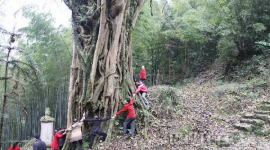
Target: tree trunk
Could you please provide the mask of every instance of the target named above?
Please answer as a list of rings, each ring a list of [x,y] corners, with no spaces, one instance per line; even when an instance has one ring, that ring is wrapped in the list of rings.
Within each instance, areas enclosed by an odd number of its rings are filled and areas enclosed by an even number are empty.
[[[73,54],[70,81],[67,120],[67,126],[70,126],[72,119],[77,117],[79,119],[83,111],[85,111],[88,117],[93,117],[94,114],[98,114],[102,117],[115,115],[119,108],[121,101],[119,100],[127,96],[131,96],[135,88],[132,77],[132,32],[141,9],[146,0],[99,0],[95,1],[91,0],[83,0],[79,1],[75,0],[64,0],[68,7],[72,10],[73,34]],[[112,120],[106,125],[105,129],[108,133],[108,139],[110,139],[114,121]],[[139,102],[140,109],[144,109],[142,101]]]
[[[7,97],[7,90],[8,86],[7,88],[8,80],[8,71],[9,59],[11,51],[11,50],[9,47],[6,59],[5,70],[4,88],[4,92],[2,106],[2,110],[0,116],[1,114],[0,118],[1,116],[0,124],[0,149],[2,149],[2,145],[1,143],[2,143],[3,127],[4,119],[4,115],[6,111]]]

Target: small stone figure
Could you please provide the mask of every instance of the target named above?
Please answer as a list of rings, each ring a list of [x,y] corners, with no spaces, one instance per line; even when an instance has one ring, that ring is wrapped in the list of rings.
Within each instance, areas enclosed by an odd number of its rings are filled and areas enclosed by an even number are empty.
[[[45,116],[41,117],[40,121],[43,122],[53,122],[56,120],[54,118],[50,116],[51,114],[50,108],[46,108],[45,112]]]

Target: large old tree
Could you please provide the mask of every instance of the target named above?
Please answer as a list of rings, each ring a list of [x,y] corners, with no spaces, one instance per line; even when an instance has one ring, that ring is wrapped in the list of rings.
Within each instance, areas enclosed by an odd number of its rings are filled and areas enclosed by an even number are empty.
[[[132,77],[133,73],[132,68],[132,32],[141,9],[146,0],[65,0],[66,5],[72,10],[73,42],[73,55],[71,68],[69,94],[67,124],[69,126],[73,118],[77,118],[81,117],[83,111],[86,111],[88,117],[92,117],[97,112],[101,117],[106,116],[111,116],[115,114],[119,108],[121,103],[120,99],[131,95],[134,91],[134,85]],[[108,138],[110,138],[113,126],[113,120],[107,125]],[[140,109],[144,109],[144,104],[139,102]]]

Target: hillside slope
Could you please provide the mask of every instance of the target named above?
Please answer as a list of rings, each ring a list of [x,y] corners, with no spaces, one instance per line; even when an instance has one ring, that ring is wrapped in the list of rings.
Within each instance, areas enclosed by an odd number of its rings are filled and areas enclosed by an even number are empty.
[[[264,65],[255,66],[251,67],[253,74],[249,70],[250,64],[236,67],[236,70],[229,75],[224,76],[225,70],[225,64],[216,61],[209,69],[201,74],[190,83],[179,87],[164,86],[160,85],[149,88],[149,100],[152,106],[147,119],[148,125],[145,129],[136,134],[135,138],[131,139],[127,136],[118,135],[114,136],[110,142],[106,142],[95,145],[94,149],[99,150],[160,150],[199,149],[203,150],[212,149],[252,150],[255,149],[263,150],[270,149],[270,140],[269,136],[270,130],[270,79],[267,73],[270,69],[270,60],[266,59]],[[226,80],[226,78],[231,78],[231,76],[242,80]],[[121,124],[116,126],[116,130],[121,131]],[[254,68],[262,70],[258,73]],[[88,141],[85,141],[86,148]]]
[[[233,127],[245,112],[252,112],[260,102],[269,100],[270,94],[262,90],[260,93],[252,92],[248,89],[256,87],[246,87],[249,86],[256,86],[249,81],[239,83],[237,82],[226,82],[222,80],[225,70],[225,65],[216,61],[207,71],[203,73],[191,83],[181,87],[157,86],[150,88],[149,96],[152,107],[150,111],[153,116],[148,118],[149,125],[146,130],[139,134],[132,140],[127,137],[119,136],[114,137],[112,141],[108,143],[102,143],[97,145],[95,149],[145,149],[220,149],[270,149],[270,139],[266,136],[261,136],[257,135],[252,132],[244,132]]]

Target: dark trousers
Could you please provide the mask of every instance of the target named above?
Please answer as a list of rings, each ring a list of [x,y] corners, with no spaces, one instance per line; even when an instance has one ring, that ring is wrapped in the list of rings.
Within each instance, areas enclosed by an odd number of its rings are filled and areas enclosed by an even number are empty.
[[[136,122],[135,124],[136,118],[126,118],[123,124],[123,134],[126,134],[127,132],[127,125],[130,124],[131,130],[131,136],[134,137],[135,133],[134,135],[135,131],[135,126]]]
[[[59,150],[62,150],[63,146],[59,146]]]
[[[137,82],[136,76],[134,74],[133,76],[133,81],[136,82]]]
[[[79,143],[79,150],[82,150],[82,144],[83,144],[82,140],[78,140],[80,141],[75,141],[71,143],[71,148],[72,150],[76,150],[77,142]]]
[[[107,134],[101,131],[97,131],[99,132],[92,133],[90,137],[89,148],[92,149],[92,146],[96,135],[102,136],[102,139],[100,140],[104,141],[105,141],[105,140],[107,136]]]

